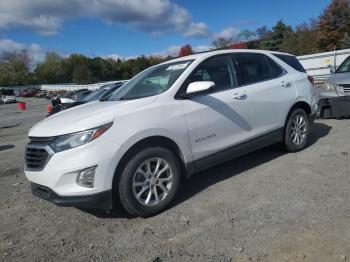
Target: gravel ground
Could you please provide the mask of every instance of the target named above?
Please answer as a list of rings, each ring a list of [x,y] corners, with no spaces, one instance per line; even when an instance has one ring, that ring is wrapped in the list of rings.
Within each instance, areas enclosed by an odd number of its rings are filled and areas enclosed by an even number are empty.
[[[26,99],[27,111],[19,111],[16,105],[0,105],[0,260],[5,261],[188,261],[341,261],[350,260],[350,120],[318,120],[313,126],[310,145],[306,150],[295,154],[286,154],[276,145],[215,167],[195,175],[185,183],[174,205],[163,213],[150,219],[130,218],[122,211],[104,212],[59,207],[31,195],[29,184],[23,173],[23,155],[28,129],[45,116],[47,100],[36,99]]]

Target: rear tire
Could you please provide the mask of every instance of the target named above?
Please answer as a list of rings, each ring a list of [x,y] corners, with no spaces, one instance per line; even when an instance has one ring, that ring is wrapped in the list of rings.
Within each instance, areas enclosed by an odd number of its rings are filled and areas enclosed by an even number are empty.
[[[288,152],[297,152],[305,148],[308,142],[310,126],[309,119],[307,114],[304,110],[300,108],[296,108],[290,113],[285,127],[284,138],[285,147]]]
[[[174,198],[180,186],[181,178],[181,170],[179,162],[177,158],[172,152],[165,148],[159,147],[152,147],[143,150],[131,157],[124,169],[121,175],[119,183],[119,195],[121,204],[128,213],[135,216],[146,217],[152,216],[157,214],[164,210],[171,202]]]

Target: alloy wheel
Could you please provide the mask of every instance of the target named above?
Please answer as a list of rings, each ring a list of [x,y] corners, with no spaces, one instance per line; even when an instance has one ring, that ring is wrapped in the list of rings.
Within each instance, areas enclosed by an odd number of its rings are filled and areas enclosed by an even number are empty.
[[[132,186],[133,188],[133,193],[138,202],[146,206],[153,206],[158,204],[165,199],[168,195],[172,187],[173,183],[173,173],[169,164],[167,161],[158,157],[154,158],[148,159],[141,164],[136,170],[134,174]]]
[[[305,117],[302,115],[299,114],[294,117],[294,118],[291,125],[291,136],[292,142],[296,145],[300,145],[304,143],[307,135],[308,130]]]

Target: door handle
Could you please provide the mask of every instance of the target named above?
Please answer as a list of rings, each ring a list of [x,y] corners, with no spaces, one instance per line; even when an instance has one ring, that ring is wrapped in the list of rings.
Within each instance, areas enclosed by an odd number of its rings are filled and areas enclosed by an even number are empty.
[[[234,93],[233,99],[242,100],[247,98],[247,94],[242,93],[240,94],[241,93],[236,93],[235,95]]]
[[[287,81],[282,81],[281,84],[281,86],[287,88],[291,86],[291,83]]]

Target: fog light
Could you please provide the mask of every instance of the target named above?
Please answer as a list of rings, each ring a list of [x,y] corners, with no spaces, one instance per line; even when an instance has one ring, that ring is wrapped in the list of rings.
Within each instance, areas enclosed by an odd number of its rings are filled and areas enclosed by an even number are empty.
[[[78,172],[76,180],[77,184],[84,187],[93,188],[94,184],[95,171],[97,167],[98,166],[94,166],[78,171]]]

